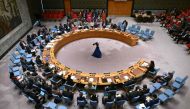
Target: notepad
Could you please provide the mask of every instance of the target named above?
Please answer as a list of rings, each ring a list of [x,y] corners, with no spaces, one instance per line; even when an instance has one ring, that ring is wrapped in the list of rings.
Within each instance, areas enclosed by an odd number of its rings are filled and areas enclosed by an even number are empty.
[[[36,52],[36,50],[34,49],[32,49],[31,52]]]
[[[75,76],[71,76],[71,79],[75,80],[77,78]]]
[[[49,41],[52,43],[56,41],[54,40]]]
[[[61,38],[63,36],[60,35],[55,38]]]
[[[89,78],[89,82],[93,82],[94,80],[94,78]]]
[[[148,67],[149,64],[147,62],[143,62],[145,63],[141,64],[142,67]]]
[[[107,80],[110,84],[112,82],[111,78],[107,78]]]
[[[44,48],[52,48],[54,46],[52,45],[48,45]]]
[[[146,107],[143,103],[139,105],[141,106],[139,107],[143,108],[147,108]]]
[[[128,76],[124,76],[124,77],[127,81],[129,78]]]
[[[65,75],[66,71],[61,71],[58,73],[57,74],[61,76],[61,75]]]
[[[50,68],[54,68],[56,66],[52,64],[49,65]]]

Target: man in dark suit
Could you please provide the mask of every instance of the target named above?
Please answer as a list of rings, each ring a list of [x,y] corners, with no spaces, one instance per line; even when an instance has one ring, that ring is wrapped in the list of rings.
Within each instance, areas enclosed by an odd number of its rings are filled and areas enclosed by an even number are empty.
[[[25,50],[27,45],[24,41],[21,40],[19,44],[22,49]]]
[[[74,96],[73,92],[69,91],[69,89],[66,89],[66,91],[63,91],[62,95],[71,99],[72,100],[73,100],[73,96]]]
[[[71,76],[70,74],[67,78],[67,84],[73,86],[74,84],[73,79],[72,81]]]
[[[102,103],[105,104],[108,102],[110,102],[114,101],[114,97],[109,94],[107,94],[109,95],[105,97],[105,95],[102,99]]]
[[[96,94],[93,94],[90,96],[90,100],[94,101],[98,101],[98,96]]]
[[[159,103],[159,99],[158,99],[157,95],[154,94],[152,100],[151,100],[147,102],[145,102],[145,106],[147,107],[151,107],[156,104]]]
[[[85,101],[87,103],[86,99],[81,92],[79,95],[79,97],[77,97],[77,101]]]

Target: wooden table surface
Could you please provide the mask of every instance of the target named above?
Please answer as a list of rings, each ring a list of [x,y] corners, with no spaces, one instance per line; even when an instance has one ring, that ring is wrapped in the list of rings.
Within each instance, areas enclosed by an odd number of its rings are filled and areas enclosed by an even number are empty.
[[[90,82],[94,85],[109,85],[112,83],[117,84],[126,82],[131,79],[136,78],[142,77],[146,72],[148,66],[144,67],[145,66],[140,66],[144,63],[147,63],[149,66],[149,63],[148,63],[141,59],[142,60],[140,60],[132,66],[127,69],[123,69],[119,71],[115,72],[101,73],[94,73],[77,71],[77,70],[69,68],[58,61],[55,56],[58,51],[65,45],[73,41],[88,38],[108,38],[118,40],[123,42],[131,46],[135,46],[138,42],[138,37],[135,37],[137,36],[125,32],[121,32],[116,30],[104,29],[96,29],[92,30],[83,30],[71,32],[58,36],[53,40],[49,43],[48,43],[44,49],[43,54],[43,62],[46,63],[48,59],[49,64],[52,64],[56,66],[60,71],[65,71],[66,73],[62,77],[66,79],[69,75],[73,76],[74,79],[73,80],[74,82],[83,84],[87,84]]]

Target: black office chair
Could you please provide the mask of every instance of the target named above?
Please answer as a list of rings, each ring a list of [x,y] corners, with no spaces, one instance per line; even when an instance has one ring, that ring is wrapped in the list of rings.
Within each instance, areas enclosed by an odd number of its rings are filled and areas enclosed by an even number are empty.
[[[98,104],[98,101],[96,101],[90,100],[90,106],[91,104],[92,108],[96,108]]]
[[[118,100],[120,101],[115,101],[116,107],[119,108],[123,108],[123,104],[124,104],[126,100]]]
[[[64,96],[62,96],[63,99],[66,104],[71,104],[72,103],[72,99],[68,97]]]
[[[85,107],[87,103],[87,101],[85,100],[77,100],[77,105],[80,107]]]
[[[105,108],[108,109],[112,109],[113,105],[114,105],[114,101],[110,101],[112,102],[106,102],[105,104]]]

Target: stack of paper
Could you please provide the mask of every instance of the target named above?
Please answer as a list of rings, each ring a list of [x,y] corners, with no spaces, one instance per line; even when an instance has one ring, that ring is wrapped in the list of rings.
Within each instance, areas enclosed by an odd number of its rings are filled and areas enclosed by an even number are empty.
[[[71,78],[71,79],[75,80],[76,78],[76,77],[72,75]]]
[[[89,82],[93,82],[94,80],[94,78],[89,78]]]
[[[128,76],[124,76],[124,77],[127,81],[129,78]]]
[[[140,66],[144,67],[148,67],[150,65],[146,62],[145,62]]]
[[[107,78],[107,80],[110,84],[112,82],[111,78]]]
[[[49,66],[50,68],[54,68],[56,66],[54,64],[50,64]]]

